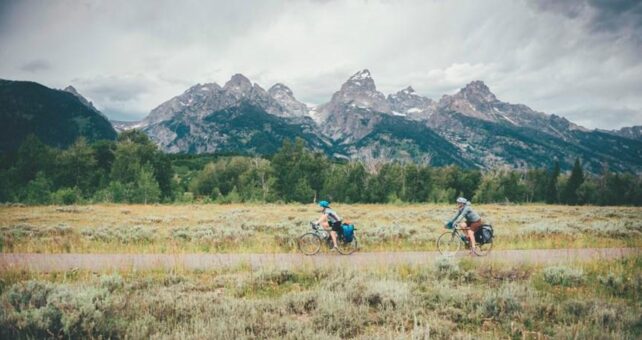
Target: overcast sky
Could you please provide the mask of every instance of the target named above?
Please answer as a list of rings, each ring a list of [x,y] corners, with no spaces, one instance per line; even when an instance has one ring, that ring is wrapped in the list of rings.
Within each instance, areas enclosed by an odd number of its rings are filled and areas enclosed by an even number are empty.
[[[616,128],[642,123],[642,1],[603,0],[531,1],[527,0],[397,1],[282,1],[260,0],[254,1],[74,0],[0,0],[0,79],[33,80],[58,89],[72,84],[112,119],[135,120],[142,118],[153,108],[197,83],[216,82],[222,85],[235,73],[242,73],[266,89],[279,81],[292,88],[296,97],[305,103],[318,104],[325,103],[350,75],[363,68],[370,69],[379,90],[387,94],[411,85],[420,93],[434,99],[453,93],[472,80],[483,80],[502,101],[525,104],[536,110],[561,115],[588,128]]]

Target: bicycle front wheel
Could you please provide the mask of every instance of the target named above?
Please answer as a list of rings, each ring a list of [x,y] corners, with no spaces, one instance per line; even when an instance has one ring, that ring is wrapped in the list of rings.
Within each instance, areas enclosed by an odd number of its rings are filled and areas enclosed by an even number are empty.
[[[442,255],[449,256],[454,256],[461,246],[462,242],[460,236],[456,233],[450,232],[446,232],[439,236],[437,242],[437,246],[439,251]]]
[[[303,234],[298,240],[298,247],[301,252],[306,255],[313,255],[319,252],[321,245],[321,240],[319,236],[315,233],[310,233]]]
[[[342,240],[337,240],[337,249],[340,254],[345,255],[349,255],[353,253],[357,250],[358,246],[357,245],[357,240],[356,235],[351,242],[347,243]]]

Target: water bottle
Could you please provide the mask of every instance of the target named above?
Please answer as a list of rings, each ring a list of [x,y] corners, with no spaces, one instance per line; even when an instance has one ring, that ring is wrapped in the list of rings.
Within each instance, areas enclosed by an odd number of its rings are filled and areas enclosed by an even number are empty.
[[[324,230],[320,230],[319,232],[322,239],[327,239],[329,235],[327,231]]]

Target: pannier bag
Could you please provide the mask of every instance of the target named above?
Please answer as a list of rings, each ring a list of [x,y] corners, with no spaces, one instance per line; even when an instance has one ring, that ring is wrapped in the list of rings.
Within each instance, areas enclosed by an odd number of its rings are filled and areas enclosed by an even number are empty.
[[[493,238],[493,230],[492,225],[482,225],[482,226],[479,230],[475,232],[475,241],[480,244],[491,243]]]
[[[343,238],[345,242],[349,243],[353,241],[354,237],[354,225],[350,224],[343,224],[342,226],[343,234]]]

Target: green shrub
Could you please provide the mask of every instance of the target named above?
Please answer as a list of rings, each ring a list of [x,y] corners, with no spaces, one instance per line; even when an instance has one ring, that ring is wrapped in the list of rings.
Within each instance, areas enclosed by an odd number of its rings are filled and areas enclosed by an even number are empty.
[[[51,181],[47,178],[43,172],[38,172],[36,178],[28,183],[25,189],[26,196],[24,200],[26,203],[35,205],[42,204],[49,204],[51,201]]]
[[[101,276],[100,281],[100,283],[101,287],[107,289],[112,294],[115,290],[123,288],[124,285],[122,277],[118,274],[114,274],[112,275],[105,275]]]
[[[183,195],[178,196],[178,202],[183,203],[193,203],[194,201],[194,194],[191,192],[185,192],[181,194]]]
[[[438,258],[435,262],[435,267],[437,274],[439,278],[446,278],[455,279],[459,276],[460,272],[459,265],[455,259],[451,257],[445,257],[443,256]]]
[[[90,287],[76,288],[64,285],[54,285],[47,282],[33,281],[14,284],[3,297],[2,305],[7,308],[0,316],[0,338],[14,338],[20,334],[27,338],[48,338],[52,336],[67,338],[77,338],[100,337],[107,338],[116,337],[119,331],[116,326],[118,320],[114,314],[114,308],[110,304],[109,294],[107,290]]]
[[[368,322],[369,306],[361,304],[348,303],[345,293],[340,292],[336,293],[322,290],[321,294],[324,298],[319,301],[319,305],[314,315],[312,323],[316,329],[343,338],[352,338],[356,336],[364,330]]]
[[[407,303],[411,296],[410,288],[406,283],[393,280],[369,280],[361,285],[353,286],[348,295],[348,299],[354,303],[359,304],[364,304],[370,307],[377,308],[396,308]]]
[[[82,194],[78,188],[62,188],[52,194],[52,200],[54,204],[65,205],[70,205],[75,204],[81,201]]]
[[[585,301],[574,299],[568,299],[570,300],[563,301],[560,305],[560,309],[564,314],[566,319],[575,322],[583,319],[590,313],[593,303],[592,301]]]
[[[485,317],[498,318],[508,318],[523,310],[519,301],[521,300],[513,286],[507,286],[502,289],[493,291],[485,297],[481,305],[482,313]]]
[[[612,306],[606,305],[595,304],[591,312],[590,319],[597,325],[604,328],[609,329],[613,329],[621,318],[620,314],[616,308]]]
[[[157,229],[153,228],[138,226],[133,227],[116,227],[114,228],[110,227],[88,228],[82,230],[81,235],[86,238],[93,241],[110,242],[116,241],[123,244],[150,243],[158,237]]]
[[[543,270],[543,275],[544,281],[551,285],[556,285],[569,287],[579,285],[584,282],[584,277],[582,269],[578,269],[566,267],[567,266],[559,265],[561,266],[548,267]]]

